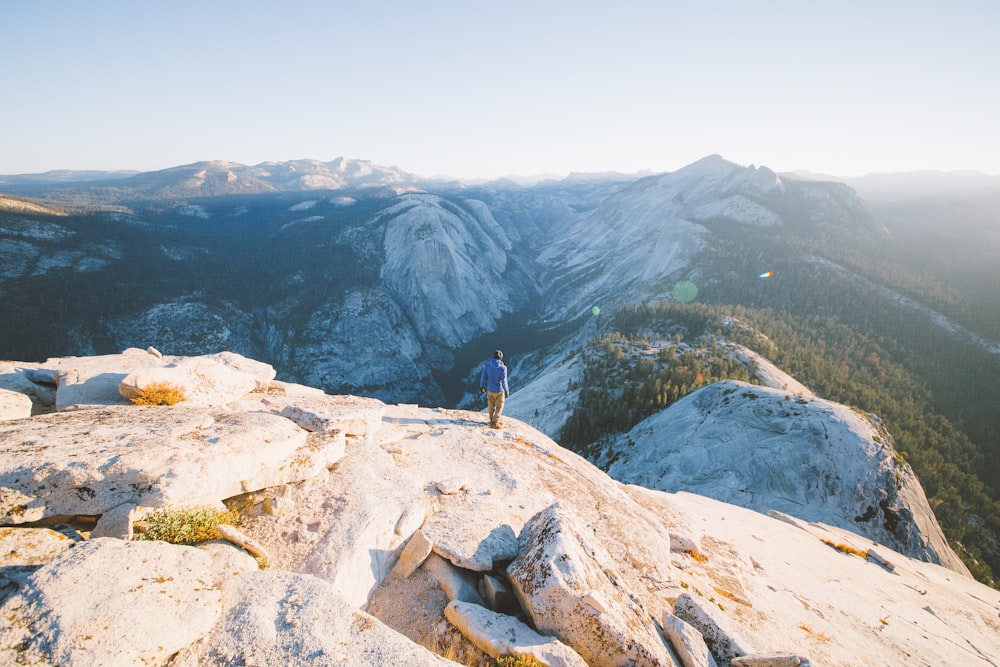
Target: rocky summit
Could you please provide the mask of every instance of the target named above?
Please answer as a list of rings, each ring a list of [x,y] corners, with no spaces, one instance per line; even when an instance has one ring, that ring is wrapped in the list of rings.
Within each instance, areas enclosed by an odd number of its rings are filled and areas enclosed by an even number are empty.
[[[1000,651],[1000,594],[957,571],[909,557],[845,527],[784,511],[758,512],[689,492],[673,493],[622,483],[522,421],[508,417],[502,430],[489,429],[484,414],[338,395],[276,380],[269,366],[232,353],[178,358],[133,348],[120,354],[0,365],[0,615],[0,665],[491,665],[499,656],[527,654],[543,665],[754,665],[995,665]],[[229,509],[236,525],[219,526],[216,539],[183,545],[147,539],[150,513],[165,510]],[[131,401],[166,382],[188,399],[169,405],[136,406]]]
[[[914,473],[894,448],[891,435],[877,417],[811,395],[792,395],[788,390],[723,380],[698,390],[643,422],[612,444],[608,472],[614,479],[655,489],[688,491],[761,512],[780,511],[810,521],[820,521],[851,530],[912,557],[942,565],[971,577],[969,571],[950,547]]]

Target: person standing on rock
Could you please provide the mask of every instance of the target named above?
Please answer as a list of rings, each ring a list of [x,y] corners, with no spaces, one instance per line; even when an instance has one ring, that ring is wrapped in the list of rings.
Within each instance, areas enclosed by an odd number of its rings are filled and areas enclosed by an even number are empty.
[[[487,394],[488,410],[491,428],[502,428],[500,417],[504,406],[505,398],[509,396],[509,391],[507,379],[507,369],[502,360],[503,354],[501,350],[495,350],[493,358],[484,365],[480,378],[480,391]]]

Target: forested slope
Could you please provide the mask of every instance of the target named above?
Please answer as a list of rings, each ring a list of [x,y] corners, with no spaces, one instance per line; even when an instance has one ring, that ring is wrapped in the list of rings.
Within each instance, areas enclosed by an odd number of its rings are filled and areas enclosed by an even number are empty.
[[[746,378],[747,368],[728,362],[719,341],[737,342],[762,354],[823,397],[877,414],[895,438],[897,448],[916,470],[949,541],[979,579],[994,585],[1000,570],[1000,505],[994,480],[1000,479],[1000,412],[995,407],[1000,391],[1000,354],[991,347],[993,307],[986,292],[996,276],[989,273],[969,288],[920,273],[912,247],[903,248],[891,237],[850,245],[835,233],[812,235],[785,229],[777,239],[774,230],[736,226],[723,222],[708,224],[716,238],[696,260],[689,277],[698,284],[698,303],[684,304],[671,300],[634,306],[616,314],[603,315],[599,334],[587,349],[588,364],[580,403],[561,434],[567,443],[592,454],[601,449],[589,435],[621,432],[686,393],[723,377]],[[658,340],[674,345],[683,340],[687,345],[650,354],[627,354]]]

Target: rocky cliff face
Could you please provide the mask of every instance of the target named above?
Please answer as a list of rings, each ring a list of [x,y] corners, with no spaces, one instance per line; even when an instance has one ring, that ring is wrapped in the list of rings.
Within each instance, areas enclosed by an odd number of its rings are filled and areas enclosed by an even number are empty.
[[[229,350],[274,362],[282,377],[337,391],[351,391],[393,400],[445,401],[433,373],[452,368],[454,349],[494,329],[499,321],[537,298],[537,284],[528,260],[518,257],[504,230],[483,202],[463,197],[447,198],[428,194],[380,195],[365,191],[365,195],[215,197],[181,205],[156,203],[133,213],[94,212],[85,216],[38,215],[44,220],[0,211],[0,289],[5,313],[0,332],[7,345],[40,357],[46,346],[90,354],[155,343],[173,354],[197,354]],[[29,317],[61,323],[29,334]]]
[[[0,370],[4,391],[28,397],[34,414],[0,421],[0,498],[3,590],[0,664],[454,664],[486,665],[490,655],[530,654],[546,665],[645,665],[912,664],[913,656],[934,665],[989,665],[1000,650],[997,592],[940,566],[915,560],[842,528],[777,513],[772,517],[689,493],[668,493],[620,483],[531,427],[511,418],[501,432],[486,428],[482,413],[387,404],[276,381],[270,367],[230,353],[208,357],[164,357],[153,351],[129,350],[120,355],[53,359],[39,364],[6,364]],[[239,513],[239,525],[219,531],[225,539],[187,546],[142,540],[143,518],[154,508],[223,505]],[[165,378],[184,389],[190,400],[171,406],[135,407],[124,397]]]
[[[548,315],[558,317],[590,309],[595,303],[609,309],[649,298],[661,298],[679,278],[689,272],[693,257],[712,242],[708,222],[724,232],[726,226],[742,226],[830,230],[860,238],[885,231],[871,219],[865,205],[850,188],[841,184],[784,180],[768,168],[744,167],[711,155],[675,172],[640,179],[603,198],[599,204],[570,222],[540,255],[540,263],[546,267],[545,283],[551,309]]]
[[[387,220],[384,238],[384,262],[380,275],[381,281],[388,293],[392,294],[414,326],[426,338],[447,349],[456,347],[482,332],[491,330],[504,312],[511,312],[518,303],[514,286],[505,281],[511,244],[502,228],[497,224],[487,207],[480,202],[467,200],[461,209],[438,197],[427,195],[408,195],[382,213]]]

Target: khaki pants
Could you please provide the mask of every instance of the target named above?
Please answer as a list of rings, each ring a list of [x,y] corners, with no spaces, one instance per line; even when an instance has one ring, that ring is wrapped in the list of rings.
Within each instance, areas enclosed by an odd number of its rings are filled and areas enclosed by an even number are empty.
[[[503,392],[494,393],[492,392],[487,392],[488,412],[491,425],[499,423],[505,400],[505,396]]]

